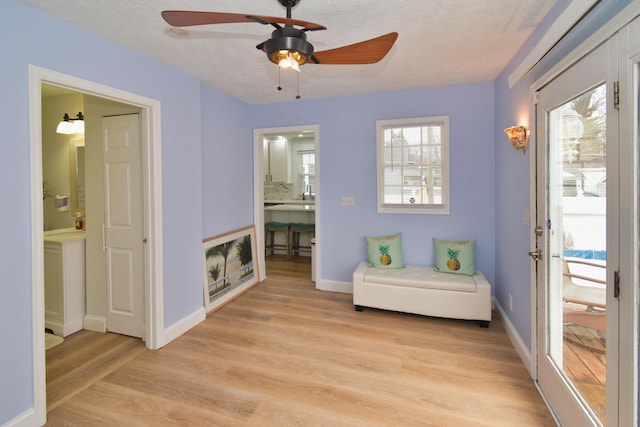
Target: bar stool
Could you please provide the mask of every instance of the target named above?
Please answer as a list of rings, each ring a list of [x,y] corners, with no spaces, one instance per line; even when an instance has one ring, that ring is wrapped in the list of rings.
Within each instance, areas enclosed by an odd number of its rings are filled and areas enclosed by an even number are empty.
[[[271,249],[271,254],[274,254],[276,249],[284,249],[287,255],[287,259],[291,259],[291,252],[289,235],[290,233],[290,223],[269,222],[265,224],[265,256],[269,255],[267,254],[268,250]],[[275,244],[276,233],[284,233],[285,244]]]
[[[294,252],[295,253],[300,256],[301,251],[311,253],[311,243],[307,246],[300,246],[300,235],[303,233],[308,234],[309,242],[311,238],[315,236],[315,224],[299,223],[292,223],[290,226],[291,241],[290,245],[292,256]]]

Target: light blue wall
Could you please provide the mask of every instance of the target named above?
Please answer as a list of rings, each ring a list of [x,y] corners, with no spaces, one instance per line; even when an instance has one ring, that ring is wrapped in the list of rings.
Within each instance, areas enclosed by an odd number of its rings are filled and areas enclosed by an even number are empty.
[[[3,154],[0,158],[0,174],[5,200],[0,216],[3,243],[0,247],[0,270],[3,276],[0,291],[0,335],[3,341],[0,357],[0,426],[33,407],[31,323],[32,316],[31,273],[31,230],[29,132],[28,63],[155,99],[161,102],[162,124],[161,130],[162,158],[164,261],[164,301],[165,327],[169,326],[202,308],[201,259],[203,224],[202,134],[212,132],[210,127],[203,127],[201,111],[208,106],[230,100],[213,90],[202,90],[200,80],[41,13],[14,0],[2,0],[0,4],[0,23],[4,36],[0,38],[0,113],[10,125],[3,132]],[[216,122],[217,134],[236,135],[241,121],[248,122],[249,107],[235,101],[232,110],[224,114],[231,120]],[[248,147],[241,148],[230,158],[250,157],[251,138],[247,136]],[[233,154],[236,140],[217,142]],[[251,193],[251,185],[241,180],[242,189],[232,193]],[[223,218],[218,225],[225,229],[236,224]],[[66,44],[74,49],[62,49]]]
[[[322,254],[321,279],[350,282],[353,271],[358,263],[366,259],[365,236],[402,232],[405,262],[426,265],[434,263],[432,238],[477,240],[477,266],[492,282],[494,276],[495,228],[494,83],[462,85],[314,100],[301,100],[275,105],[252,106],[254,128],[261,128],[313,124],[319,125],[320,212],[318,216],[321,229],[317,245]],[[439,115],[448,115],[450,119],[450,137],[451,215],[421,215],[377,214],[376,193],[376,120]],[[355,207],[341,207],[340,202],[341,196],[353,196],[355,201]]]
[[[523,116],[532,127],[528,114],[531,107],[529,89],[533,83],[595,31],[631,2],[627,0],[614,1],[610,0],[601,1],[588,16],[537,65],[534,70],[512,88],[508,88],[508,76],[545,33],[553,20],[566,8],[570,1],[562,0],[557,2],[548,16],[537,28],[519,52],[496,80],[496,111],[495,132],[497,136],[495,152],[496,170],[496,257],[495,294],[498,303],[504,308],[508,307],[507,296],[511,293],[513,301],[513,311],[506,313],[525,344],[531,350],[531,330],[532,324],[530,275],[533,264],[528,254],[530,250],[529,230],[522,222],[523,210],[529,209],[530,191],[530,158],[532,151],[528,150],[524,156],[512,149],[503,132],[504,128],[520,123]],[[531,226],[535,226],[533,217]]]
[[[253,133],[250,125],[251,117],[248,105],[203,85],[202,90],[202,122],[203,130],[202,153],[202,169],[203,239],[253,224]]]

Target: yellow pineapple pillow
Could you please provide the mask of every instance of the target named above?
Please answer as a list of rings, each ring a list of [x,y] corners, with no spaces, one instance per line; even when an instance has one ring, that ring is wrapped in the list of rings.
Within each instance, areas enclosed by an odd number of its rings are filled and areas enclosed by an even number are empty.
[[[366,237],[368,253],[368,260],[369,266],[380,268],[404,268],[403,254],[402,249],[402,235],[400,234],[378,237]]]
[[[460,242],[441,240],[434,238],[436,271],[442,272],[465,275],[471,276],[475,274],[475,240],[464,241]]]

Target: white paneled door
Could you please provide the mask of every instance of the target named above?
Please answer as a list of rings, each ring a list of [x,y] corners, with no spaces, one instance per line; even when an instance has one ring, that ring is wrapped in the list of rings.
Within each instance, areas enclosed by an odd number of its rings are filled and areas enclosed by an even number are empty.
[[[144,337],[144,261],[143,206],[141,168],[141,152],[138,114],[103,117],[103,145],[105,210],[103,230],[103,246],[105,258],[107,281],[107,330],[140,338]]]

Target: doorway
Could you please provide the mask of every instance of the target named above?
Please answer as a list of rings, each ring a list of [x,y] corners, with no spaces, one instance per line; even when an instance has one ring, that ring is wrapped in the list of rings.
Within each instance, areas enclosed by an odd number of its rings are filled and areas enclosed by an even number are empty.
[[[78,254],[82,259],[71,264],[78,267],[77,290],[72,293],[68,289],[64,292],[66,304],[62,304],[57,293],[51,292],[58,287],[47,286],[45,294],[45,325],[63,337],[79,329],[85,329],[101,332],[109,331],[142,338],[144,329],[143,221],[140,130],[140,108],[57,87],[42,85],[43,132],[42,161],[46,194],[70,194],[70,208],[54,209],[54,196],[43,197],[45,236],[80,226],[84,238],[74,244],[83,248]],[[83,111],[84,133],[60,134],[55,128],[65,111]],[[45,271],[56,272],[55,256],[48,258],[45,250]],[[56,243],[45,243],[56,254]]]
[[[145,302],[145,325],[144,340],[148,349],[159,349],[163,344],[162,261],[162,224],[160,144],[156,143],[160,134],[160,105],[158,101],[31,65],[29,69],[30,141],[31,170],[32,244],[32,266],[33,358],[34,362],[33,383],[35,411],[39,420],[46,420],[46,397],[44,327],[44,290],[43,263],[44,241],[42,171],[42,84],[53,86],[135,106],[141,110],[142,154],[141,164],[144,171],[144,234],[150,243],[145,246],[145,260],[144,264],[145,278],[144,284]]]
[[[254,130],[254,215],[256,227],[256,239],[259,253],[258,258],[260,282],[266,277],[265,248],[266,239],[264,225],[266,221],[285,223],[302,223],[315,224],[314,233],[301,234],[301,245],[311,247],[310,237],[319,235],[319,213],[320,192],[319,185],[320,179],[319,170],[319,128],[316,124],[281,128],[267,128]],[[308,253],[309,261],[319,265],[319,252],[313,248],[314,256]],[[285,232],[281,234],[279,243],[286,244]],[[265,201],[272,205],[265,210]],[[286,249],[282,249],[282,256],[286,256]],[[290,204],[291,210],[287,209]]]
[[[637,309],[636,305],[638,272],[637,214],[638,210],[638,154],[636,140],[638,103],[638,45],[633,56],[626,48],[639,34],[632,35],[634,27],[628,26],[590,51],[568,68],[538,87],[535,109],[536,122],[535,183],[536,230],[534,238],[535,250],[530,253],[535,261],[536,323],[535,359],[537,384],[561,425],[635,425],[637,392]],[[619,103],[620,94],[633,94],[633,102]]]

